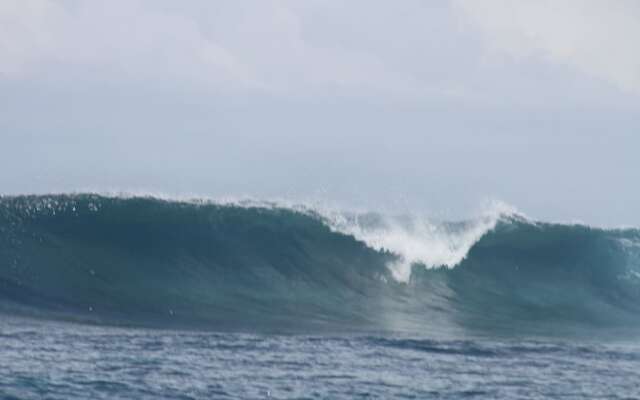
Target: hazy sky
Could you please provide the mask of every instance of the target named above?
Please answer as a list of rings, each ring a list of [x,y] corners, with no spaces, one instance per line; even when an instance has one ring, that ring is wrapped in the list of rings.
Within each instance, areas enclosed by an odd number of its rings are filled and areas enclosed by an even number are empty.
[[[351,206],[408,209],[440,215],[463,216],[474,212],[486,199],[500,199],[539,219],[578,220],[601,225],[640,225],[640,1],[629,0],[340,1],[323,0],[273,1],[0,0],[0,193],[14,193],[83,190],[118,190],[218,196],[239,195],[327,200]]]

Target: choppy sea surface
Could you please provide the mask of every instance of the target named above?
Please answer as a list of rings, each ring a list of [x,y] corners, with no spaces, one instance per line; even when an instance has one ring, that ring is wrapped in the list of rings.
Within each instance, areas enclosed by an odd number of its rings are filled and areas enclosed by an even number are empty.
[[[468,221],[446,222],[405,215],[394,216],[259,202],[223,202],[82,194],[0,197],[0,399],[307,399],[402,398],[427,399],[494,398],[543,399],[640,399],[640,229],[613,229],[533,221],[513,211],[502,209]]]
[[[554,398],[573,399],[640,399],[640,345],[629,343],[602,343],[598,341],[584,341],[483,338],[452,340],[389,334],[294,335],[196,332],[98,327],[74,324],[3,319],[0,325],[0,394],[7,399],[341,399],[397,398],[420,399],[500,398],[542,399]]]
[[[632,399],[640,397],[640,348],[637,344],[588,341],[506,339],[500,340],[488,338],[448,340],[390,334],[294,335],[197,332],[98,327],[74,324],[2,319],[0,330],[0,393],[3,398],[28,399],[338,399],[399,398],[422,399],[499,398]]]

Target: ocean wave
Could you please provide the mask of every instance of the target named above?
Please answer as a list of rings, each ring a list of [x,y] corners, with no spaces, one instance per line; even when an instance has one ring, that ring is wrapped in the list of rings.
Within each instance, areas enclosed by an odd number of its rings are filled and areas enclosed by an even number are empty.
[[[350,213],[314,206],[251,201],[172,200],[167,198],[86,194],[0,197],[0,311],[49,318],[62,318],[96,323],[210,327],[216,329],[288,330],[302,329],[481,330],[570,330],[578,326],[609,327],[635,327],[639,324],[640,276],[640,232],[636,229],[608,230],[580,225],[555,224],[532,221],[502,204],[476,218],[459,222],[440,222],[413,216],[391,216],[378,213]]]

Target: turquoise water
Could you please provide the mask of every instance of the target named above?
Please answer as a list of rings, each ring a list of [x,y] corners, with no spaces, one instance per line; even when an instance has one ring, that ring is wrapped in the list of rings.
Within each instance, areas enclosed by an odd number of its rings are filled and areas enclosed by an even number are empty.
[[[0,393],[3,398],[29,399],[168,398],[324,398],[640,398],[640,230],[610,229],[532,221],[516,213],[502,211],[459,222],[435,222],[414,216],[343,212],[315,207],[252,202],[223,203],[201,200],[179,201],[147,197],[108,197],[91,194],[0,197]]]

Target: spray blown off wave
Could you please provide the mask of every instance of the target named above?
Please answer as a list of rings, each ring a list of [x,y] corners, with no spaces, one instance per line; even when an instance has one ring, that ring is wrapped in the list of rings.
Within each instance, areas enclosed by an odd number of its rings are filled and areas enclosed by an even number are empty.
[[[6,313],[114,324],[139,324],[153,326],[200,326],[221,329],[283,330],[298,329],[378,329],[436,331],[453,329],[474,330],[574,330],[580,327],[640,327],[640,230],[604,230],[584,226],[536,223],[512,213],[499,212],[461,223],[436,223],[416,218],[330,212],[307,207],[286,207],[266,204],[216,203],[204,201],[179,202],[152,198],[126,198],[79,194],[73,195],[21,196],[0,198],[0,310]]]

